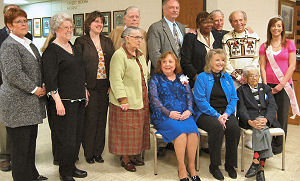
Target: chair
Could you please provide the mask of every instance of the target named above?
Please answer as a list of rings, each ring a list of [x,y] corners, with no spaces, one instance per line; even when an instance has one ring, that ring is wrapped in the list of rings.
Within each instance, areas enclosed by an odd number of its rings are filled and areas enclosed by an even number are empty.
[[[157,139],[162,139],[162,135],[158,133],[156,133],[157,131],[152,124],[151,126],[150,124],[150,133],[153,137],[154,141],[154,175],[157,175],[158,174],[157,157]],[[196,156],[196,171],[199,171],[199,141],[198,144]],[[200,136],[198,134],[198,140]]]
[[[282,151],[282,169],[284,172],[285,168],[285,133],[283,129],[279,128],[269,128],[270,134],[272,139],[273,136],[283,136]],[[242,141],[241,154],[241,171],[244,172],[244,157],[245,139],[245,135],[251,135],[252,137],[252,130],[250,129],[245,129],[241,128],[241,137]]]

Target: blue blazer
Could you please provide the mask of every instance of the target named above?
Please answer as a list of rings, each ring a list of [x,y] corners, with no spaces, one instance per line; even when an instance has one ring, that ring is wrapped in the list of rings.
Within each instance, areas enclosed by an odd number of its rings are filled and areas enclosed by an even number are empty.
[[[196,105],[195,110],[194,108],[195,116],[195,120],[198,120],[199,116],[203,113],[217,118],[221,115],[210,105],[210,97],[213,85],[214,85],[214,79],[212,73],[201,72],[197,77],[196,82],[194,88],[194,98]],[[221,75],[220,82],[226,96],[228,104],[225,111],[228,115],[229,116],[233,113],[235,112],[235,108],[237,104],[238,99],[236,91],[231,76],[227,73],[221,73]]]

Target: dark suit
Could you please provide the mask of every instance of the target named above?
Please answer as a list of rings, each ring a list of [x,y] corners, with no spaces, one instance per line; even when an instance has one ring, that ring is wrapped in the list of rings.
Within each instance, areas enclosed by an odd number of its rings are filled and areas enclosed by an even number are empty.
[[[249,124],[248,125],[248,120],[254,120],[259,116],[263,116],[268,119],[267,126],[270,127],[280,127],[280,125],[276,119],[275,120],[277,110],[277,106],[273,95],[271,89],[268,85],[260,83],[258,85],[259,96],[261,107],[259,108],[257,102],[254,97],[248,84],[241,85],[237,90],[237,94],[239,98],[238,104],[237,115],[238,119],[239,117],[239,122],[240,126],[246,129],[250,129],[251,128]],[[267,99],[264,97],[267,96]]]
[[[177,50],[174,37],[167,23],[164,18],[159,21],[155,23],[152,24],[149,28],[147,34],[147,46],[148,50],[149,58],[150,59],[152,64],[152,68],[155,68],[158,60],[161,55],[162,54],[167,51],[171,51],[174,52],[177,57],[179,57],[179,53]],[[176,21],[176,23],[181,31],[177,33],[181,33],[184,38],[185,33],[185,29],[183,25],[180,23]]]
[[[108,96],[107,92],[109,87],[109,77],[110,61],[112,56],[114,52],[114,47],[112,41],[108,38],[100,34],[101,47],[104,55],[105,67],[107,78],[105,79],[97,79],[97,74],[99,59],[97,51],[95,46],[89,35],[85,35],[76,39],[74,44],[76,48],[80,54],[85,65],[86,74],[86,78],[87,88],[90,94],[89,103],[86,110],[83,140],[82,142],[84,150],[84,154],[86,158],[91,159],[96,156],[101,156],[103,152],[105,144],[105,135],[107,115],[108,103]]]
[[[206,45],[201,42],[197,39],[197,35],[196,35],[192,33],[189,33],[185,35],[183,43],[181,50],[181,59],[180,63],[183,70],[183,73],[189,77],[190,86],[193,87],[195,82],[194,77],[198,74],[202,72],[205,65],[205,57],[207,53],[206,49]],[[216,39],[220,37],[214,37],[215,41],[213,43],[213,47],[214,49],[218,48],[222,48],[221,39],[220,40]]]

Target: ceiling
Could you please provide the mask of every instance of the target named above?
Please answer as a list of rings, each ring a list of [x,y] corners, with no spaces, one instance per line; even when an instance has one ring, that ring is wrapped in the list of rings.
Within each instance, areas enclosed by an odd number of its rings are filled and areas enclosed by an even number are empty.
[[[4,0],[4,3],[5,5],[10,4],[25,5],[37,3],[50,1],[52,0]]]

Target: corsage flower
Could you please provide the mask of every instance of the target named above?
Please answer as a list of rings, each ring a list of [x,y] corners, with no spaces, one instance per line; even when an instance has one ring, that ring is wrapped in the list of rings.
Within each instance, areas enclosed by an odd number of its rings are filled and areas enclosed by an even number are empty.
[[[189,78],[185,75],[181,75],[180,78],[181,83],[185,86],[188,85],[189,81],[188,80]]]

